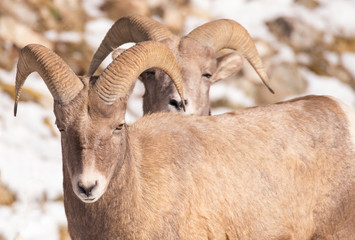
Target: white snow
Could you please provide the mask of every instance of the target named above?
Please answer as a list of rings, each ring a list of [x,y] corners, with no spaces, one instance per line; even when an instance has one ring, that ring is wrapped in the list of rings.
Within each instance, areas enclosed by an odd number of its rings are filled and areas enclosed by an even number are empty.
[[[355,105],[355,95],[353,90],[347,85],[341,82],[337,78],[331,77],[319,76],[307,70],[303,70],[303,73],[306,78],[308,82],[308,87],[307,94],[326,95],[332,96],[337,98],[341,100],[348,105],[354,107]]]
[[[355,76],[355,53],[343,53],[341,57],[341,60],[346,69],[354,76]]]
[[[76,42],[80,42],[81,38],[82,40],[82,36],[80,33],[76,32],[63,32],[59,33],[53,30],[50,30],[46,32],[45,31],[44,35],[48,40],[55,41],[59,41]]]
[[[44,118],[49,118],[50,122],[54,123],[54,118],[52,110],[44,108],[37,104],[21,102],[18,111],[18,117],[13,118],[13,101],[8,95],[0,94],[0,107],[1,111],[0,120],[0,166],[1,180],[4,185],[16,193],[17,202],[10,209],[4,206],[0,207],[0,234],[7,239],[14,239],[18,234],[24,239],[57,239],[58,223],[64,226],[66,225],[66,221],[62,202],[52,202],[57,198],[62,197],[62,177],[61,150],[59,138],[53,136],[49,128],[43,124]],[[40,201],[45,199],[49,200],[42,207],[38,205]]]
[[[228,86],[221,81],[218,82],[211,86],[210,93],[210,101],[215,101],[219,99],[223,99],[225,96],[230,102],[234,103],[237,103],[243,106],[252,106],[255,104],[253,99],[245,95],[244,91],[241,90],[234,86]],[[212,114],[216,114],[224,112],[230,111],[230,109],[222,108],[224,109],[212,109]]]

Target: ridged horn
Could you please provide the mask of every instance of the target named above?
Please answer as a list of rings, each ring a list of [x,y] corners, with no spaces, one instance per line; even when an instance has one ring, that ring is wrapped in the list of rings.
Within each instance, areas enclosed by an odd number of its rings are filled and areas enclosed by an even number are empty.
[[[151,68],[157,68],[163,70],[172,80],[181,98],[184,99],[183,93],[182,78],[177,64],[173,54],[164,44],[153,41],[148,41],[144,42],[141,42],[130,48],[117,57],[103,72],[96,81],[94,87],[100,98],[108,104],[113,104],[117,99],[121,99],[127,97],[131,88],[140,74],[144,71]]]
[[[54,99],[55,100],[64,103],[71,101],[80,91],[83,87],[83,84],[77,76],[61,58],[51,50],[41,45],[35,44],[29,44],[20,51],[19,60],[17,66],[17,70],[15,88],[15,97],[14,114],[16,117],[17,107],[23,85],[29,74],[33,72],[38,72],[46,84]]]
[[[138,15],[129,16],[121,18],[115,22],[107,33],[100,45],[98,49],[94,55],[88,72],[89,76],[93,75],[103,60],[116,48],[125,43],[132,42],[136,42],[147,41],[151,40],[160,41],[167,38],[171,38],[173,35],[167,28],[158,22],[150,18],[144,16]]]
[[[201,43],[201,44],[205,44],[213,48],[216,52],[224,48],[228,48],[239,51],[243,54],[255,70],[263,82],[270,92],[275,93],[270,86],[269,80],[264,67],[263,63],[254,43],[251,37],[245,28],[238,23],[232,20],[226,19],[221,19],[219,20],[215,20],[198,27],[189,33],[187,37],[191,38]]]

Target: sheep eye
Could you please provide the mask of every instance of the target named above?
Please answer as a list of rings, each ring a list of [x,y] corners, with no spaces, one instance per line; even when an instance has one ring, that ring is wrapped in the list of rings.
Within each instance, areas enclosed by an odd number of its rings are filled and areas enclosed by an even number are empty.
[[[118,125],[115,129],[115,131],[119,131],[122,130],[122,129],[124,125],[124,123],[122,123]]]
[[[63,127],[63,123],[62,125],[57,119],[55,122],[55,124],[60,132],[62,133],[65,132],[65,128]]]
[[[58,130],[62,133],[65,132],[65,128],[64,127],[60,127],[57,125]]]
[[[203,75],[202,73],[202,77],[208,78],[208,79],[212,77],[212,75],[208,73],[204,73]]]

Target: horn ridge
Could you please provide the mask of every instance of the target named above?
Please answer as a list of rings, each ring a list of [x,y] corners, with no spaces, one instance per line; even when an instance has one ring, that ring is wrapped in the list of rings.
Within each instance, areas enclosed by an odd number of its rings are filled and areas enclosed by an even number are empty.
[[[255,45],[253,40],[246,29],[234,20],[226,19],[221,19],[219,20],[211,21],[196,28],[189,33],[186,37],[193,39],[202,44],[207,45],[213,48],[216,52],[220,50],[225,48],[229,48],[241,52],[244,56],[249,62],[255,70],[263,82],[266,87],[273,93],[275,93],[270,86],[269,80],[267,74],[265,70],[264,65]]]
[[[161,41],[167,38],[171,38],[173,35],[167,28],[160,23],[150,18],[144,16],[138,15],[134,15],[121,18],[114,23],[108,31],[94,55],[89,68],[88,75],[93,75],[99,66],[106,57],[116,48],[120,46],[125,43],[132,42],[137,42],[153,40],[157,41]]]
[[[99,77],[94,86],[94,87],[100,98],[108,104],[113,104],[116,100],[128,97],[130,91],[139,75],[144,71],[150,68],[158,68],[166,72],[172,80],[181,98],[184,99],[183,97],[182,78],[174,56],[170,50],[164,44],[153,41],[145,41],[137,44],[124,52],[113,61],[103,72]]]
[[[83,87],[83,84],[76,75],[63,60],[55,53],[51,50],[39,44],[30,44],[21,49],[17,66],[15,89],[15,99],[14,114],[16,117],[17,106],[24,83],[28,76],[33,72],[38,72],[44,81],[55,100],[64,103],[71,101],[80,91]]]

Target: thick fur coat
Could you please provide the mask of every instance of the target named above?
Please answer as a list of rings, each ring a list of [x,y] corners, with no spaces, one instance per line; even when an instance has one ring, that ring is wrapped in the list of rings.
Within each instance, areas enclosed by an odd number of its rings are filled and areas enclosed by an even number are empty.
[[[102,143],[103,135],[100,129],[112,124],[112,119],[117,119],[118,111],[108,111],[105,122],[101,118],[90,116],[90,122],[78,123],[76,118],[88,118],[92,113],[82,101],[76,100],[70,107],[76,104],[76,116],[70,121],[63,119],[66,125],[76,123],[78,136],[63,137],[64,199],[70,234],[73,239],[350,239],[354,236],[355,222],[355,192],[354,113],[333,98],[308,96],[303,98],[268,106],[251,108],[222,115],[205,117],[160,113],[145,116],[132,125],[124,127],[119,133],[117,145],[109,145],[112,140]],[[91,158],[96,169],[108,178],[108,186],[102,197],[93,203],[84,203],[74,194],[71,176],[68,169],[81,169],[87,162]],[[79,140],[77,147],[68,147],[84,133],[88,137],[84,148]],[[93,149],[96,153],[87,157],[83,153],[84,149]],[[101,153],[102,148],[109,148]],[[112,174],[106,169],[112,169]]]

